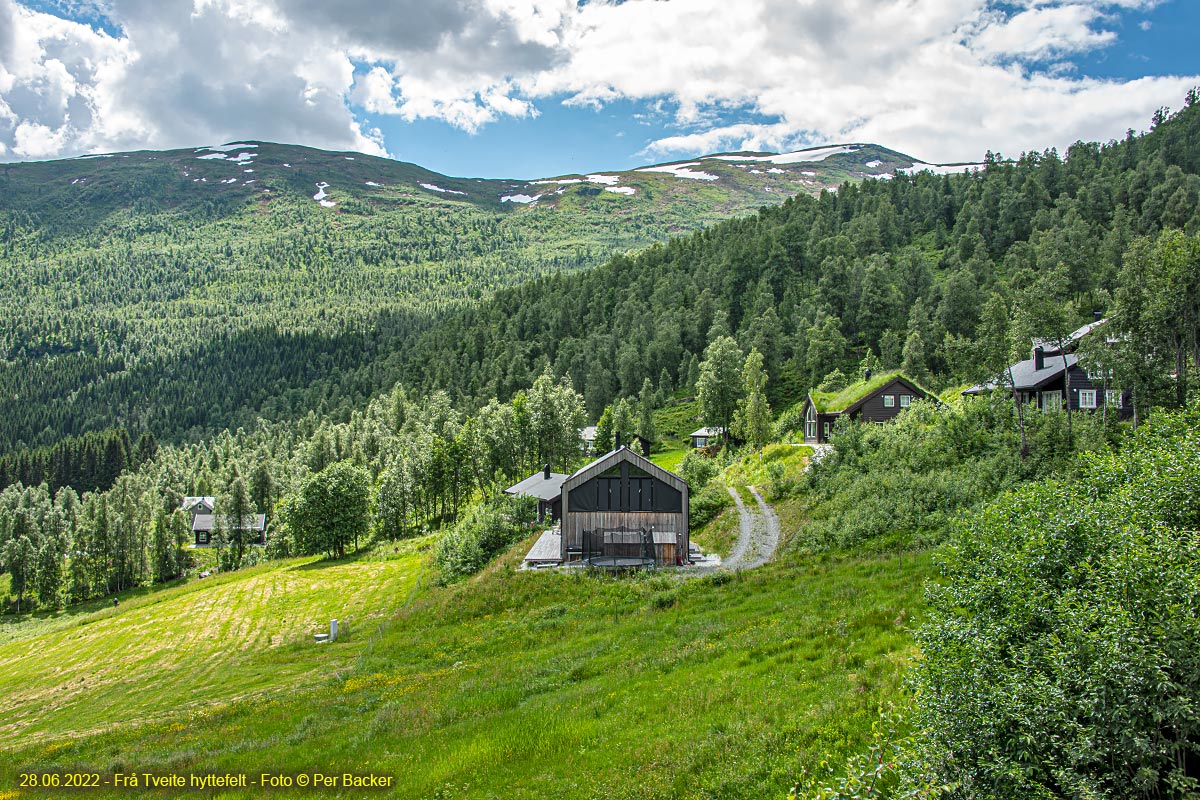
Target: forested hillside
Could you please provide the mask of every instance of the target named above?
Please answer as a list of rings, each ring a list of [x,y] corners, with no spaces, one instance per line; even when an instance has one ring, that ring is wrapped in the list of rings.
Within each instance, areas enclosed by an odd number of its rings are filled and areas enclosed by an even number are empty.
[[[547,364],[582,388],[593,417],[615,397],[636,394],[645,379],[675,387],[693,384],[697,361],[717,332],[734,332],[744,350],[755,346],[764,356],[774,403],[794,401],[836,368],[849,375],[869,349],[885,368],[897,367],[938,387],[971,382],[994,374],[1033,337],[1112,311],[1131,243],[1171,228],[1200,233],[1200,108],[1194,91],[1180,112],[1157,115],[1151,132],[1101,144],[1079,142],[1062,155],[1052,150],[1006,161],[990,154],[984,167],[964,175],[919,174],[845,185],[818,197],[800,196],[750,217],[731,221],[579,274],[557,274],[499,293],[494,300],[456,314],[420,337],[404,374],[408,386],[443,388],[471,404],[509,395]],[[1127,280],[1162,301],[1176,292],[1167,273],[1151,271]],[[1185,327],[1194,323],[1175,315],[1174,323]]]
[[[115,427],[173,442],[267,419],[289,419],[307,410],[346,413],[392,385],[398,373],[393,363],[409,337],[443,313],[535,276],[592,267],[612,255],[779,202],[787,196],[913,165],[912,159],[877,146],[849,145],[758,164],[753,155],[705,158],[703,169],[677,166],[530,181],[453,178],[389,159],[264,143],[243,142],[191,150],[118,154],[44,163],[2,165],[0,178],[0,373],[0,451],[54,444],[64,438]]]
[[[1163,401],[1176,406],[1195,379],[1200,326],[1200,236],[1169,228],[1196,230],[1200,113],[1193,95],[1184,111],[1157,121],[1153,132],[1105,145],[1076,144],[1065,162],[1052,152],[989,165],[969,175],[871,181],[787,203],[580,274],[546,277],[430,323],[403,348],[372,354],[365,332],[357,341],[372,360],[356,371],[317,356],[306,366],[349,400],[398,375],[398,386],[345,416],[309,412],[291,422],[259,423],[234,415],[222,434],[181,448],[115,430],[0,460],[7,481],[19,482],[0,495],[0,539],[15,596],[38,595],[49,605],[177,575],[183,564],[186,523],[177,511],[181,495],[217,495],[220,513],[280,515],[273,542],[282,552],[323,550],[323,533],[305,527],[333,484],[349,486],[355,506],[371,511],[360,532],[391,540],[454,522],[461,511],[548,462],[566,471],[583,457],[575,443],[578,429],[618,397],[643,410],[695,390],[706,349],[713,341],[760,352],[776,410],[816,385],[835,386],[860,365],[902,366],[908,374],[942,387],[995,374],[1010,356],[1027,352],[1029,337],[1068,329],[1095,310],[1112,311],[1126,334],[1109,361],[1140,407]],[[289,404],[287,387],[200,365],[196,374],[214,397],[235,391],[240,377],[267,403]],[[972,504],[972,491],[932,485],[914,508],[949,511]],[[1036,428],[1019,445],[1044,460],[1072,450],[1072,441],[1039,446]],[[1014,450],[996,462],[1006,476],[1046,474],[1056,466],[1031,462],[1018,469],[1004,459],[1026,456]],[[881,505],[848,540],[867,538],[894,514]],[[206,396],[168,395],[160,414],[202,405]],[[351,480],[325,473],[343,461],[360,471]],[[1015,437],[1000,413],[987,436]],[[227,565],[236,566],[247,552],[230,539]],[[955,452],[977,451],[982,440],[955,444]],[[1148,366],[1157,377],[1176,372],[1178,382],[1146,378]],[[945,435],[964,437],[968,428],[956,422]],[[61,571],[66,552],[75,552],[68,575]],[[13,402],[34,419],[37,406]]]

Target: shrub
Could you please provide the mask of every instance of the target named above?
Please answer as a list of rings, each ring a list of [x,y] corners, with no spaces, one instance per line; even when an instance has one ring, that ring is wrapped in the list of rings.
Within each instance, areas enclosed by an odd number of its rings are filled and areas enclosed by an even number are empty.
[[[692,492],[698,492],[705,488],[709,483],[721,470],[721,464],[715,459],[704,456],[694,450],[689,450],[685,455],[681,463],[680,469],[683,477]]]
[[[922,749],[941,779],[959,782],[963,796],[986,798],[1033,797],[1195,797],[1200,787],[1200,648],[1200,588],[1200,412],[1160,416],[1132,436],[1121,453],[1083,456],[1079,472],[1068,480],[1033,482],[956,525],[942,562],[946,581],[929,587],[930,617],[917,634],[924,655],[915,670]]]
[[[526,531],[525,526],[536,518],[536,501],[531,498],[517,498],[505,496],[490,503],[475,506],[439,540],[435,554],[435,562],[440,571],[442,582],[448,582],[478,571],[494,557],[520,539]]]
[[[785,410],[780,416],[776,424],[776,438],[782,440],[792,435],[803,431],[805,422],[804,411],[804,403],[798,403]]]
[[[712,520],[724,509],[732,505],[732,500],[725,489],[715,484],[710,484],[701,491],[690,496],[689,518],[690,524],[693,528],[700,527]]]

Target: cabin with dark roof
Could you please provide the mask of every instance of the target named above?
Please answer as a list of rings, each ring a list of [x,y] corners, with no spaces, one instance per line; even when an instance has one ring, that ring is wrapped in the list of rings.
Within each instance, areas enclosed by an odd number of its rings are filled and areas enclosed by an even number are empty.
[[[550,465],[546,464],[542,470],[504,490],[505,494],[516,496],[525,496],[537,498],[538,504],[538,520],[550,519],[557,522],[561,517],[561,488],[564,481],[568,476],[564,474],[551,472]]]
[[[686,564],[689,557],[689,487],[682,478],[660,467],[627,447],[620,447],[587,465],[565,479],[562,484],[561,558],[563,563],[583,561],[592,567],[632,567]]]
[[[804,406],[805,430],[805,442],[812,444],[828,443],[837,419],[844,416],[850,419],[881,424],[895,418],[917,400],[937,400],[936,396],[899,372],[891,372],[866,379],[835,392],[810,391]]]
[[[211,546],[214,531],[219,523],[227,531],[231,533],[235,531],[228,518],[210,514],[197,514],[193,519],[192,530],[194,534],[194,544],[198,547],[204,547]],[[265,515],[260,514],[246,516],[245,521],[250,523],[240,530],[249,534],[244,541],[248,544],[265,545]]]
[[[724,430],[719,427],[703,427],[690,434],[692,448],[703,448],[715,444],[719,444],[723,439]]]
[[[1094,366],[1086,370],[1080,365],[1075,351],[1082,339],[1108,323],[1097,311],[1094,320],[1069,334],[1061,345],[1049,340],[1033,339],[1030,358],[1014,364],[994,379],[962,391],[963,396],[977,396],[999,389],[1007,390],[1023,405],[1046,412],[1106,409],[1117,413],[1120,420],[1132,417],[1131,393],[1115,384],[1112,370]],[[1107,342],[1116,342],[1110,332]],[[1067,388],[1069,374],[1070,392]]]
[[[1066,408],[1089,411],[1106,408],[1117,413],[1120,420],[1132,416],[1129,392],[1110,383],[1112,375],[1099,367],[1085,372],[1074,353],[1048,352],[1040,342],[1034,348],[1030,358],[1016,363],[995,379],[963,390],[963,396],[978,396],[1001,388],[1015,394],[1021,404],[1047,412],[1061,411]],[[1068,371],[1070,375],[1070,393],[1066,392]]]

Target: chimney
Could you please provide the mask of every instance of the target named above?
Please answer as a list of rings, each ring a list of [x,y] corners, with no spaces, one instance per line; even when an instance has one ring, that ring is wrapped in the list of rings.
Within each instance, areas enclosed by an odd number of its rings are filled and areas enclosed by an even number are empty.
[[[1101,311],[1095,310],[1093,313],[1093,322],[1099,322],[1103,319],[1103,315]]]
[[[543,476],[545,480],[549,480],[551,476],[551,472],[550,463],[545,463],[543,470]]]
[[[615,449],[619,450],[622,446],[622,440],[621,433],[618,431],[615,435]]]
[[[1035,370],[1039,371],[1045,368],[1044,349],[1041,345],[1036,346],[1034,349]]]

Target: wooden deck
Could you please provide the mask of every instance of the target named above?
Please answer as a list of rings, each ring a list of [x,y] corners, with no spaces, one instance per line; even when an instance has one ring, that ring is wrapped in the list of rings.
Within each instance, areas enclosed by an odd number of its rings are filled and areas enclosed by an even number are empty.
[[[540,564],[560,564],[562,560],[561,551],[561,534],[559,528],[544,531],[524,559],[525,565]]]

